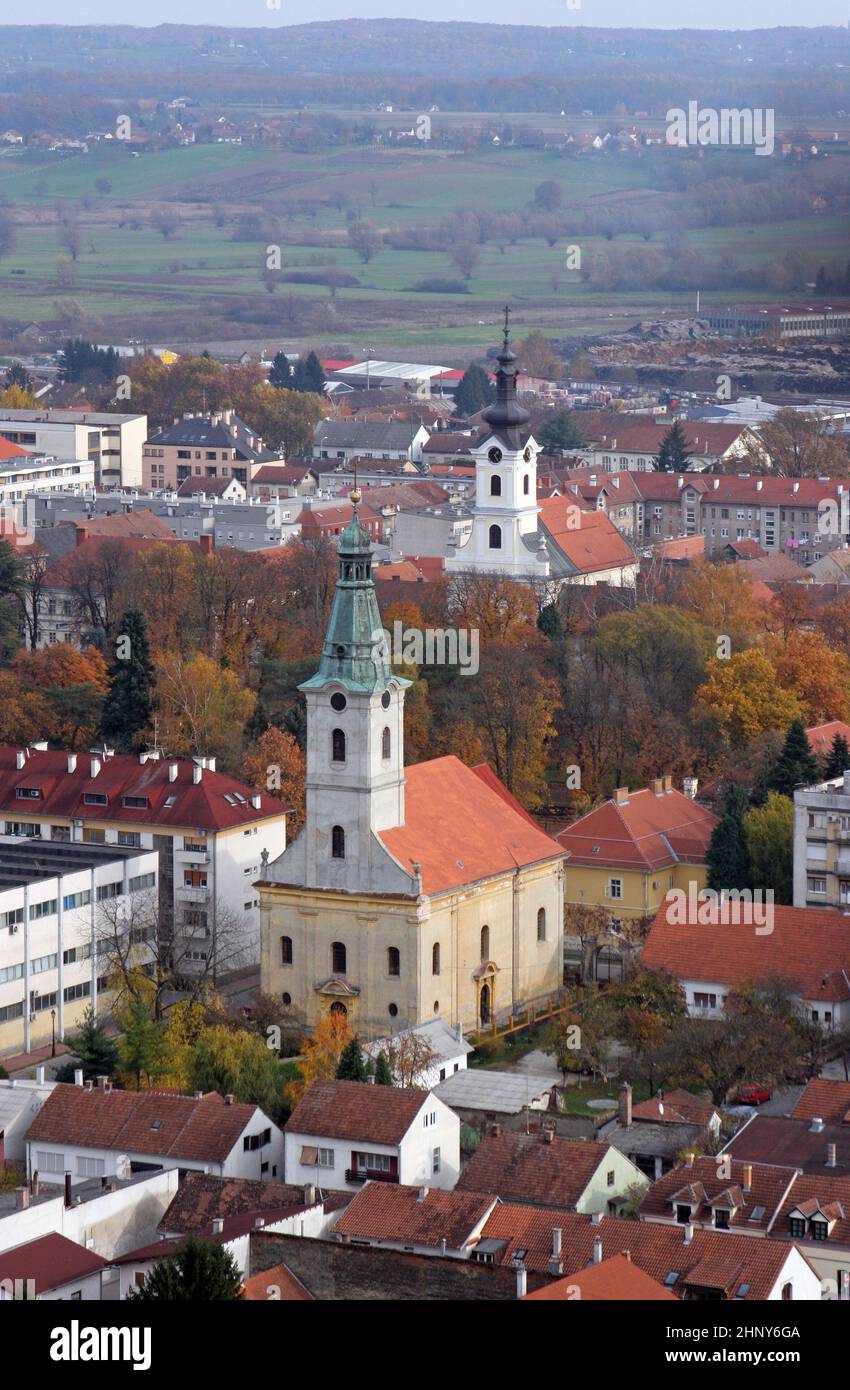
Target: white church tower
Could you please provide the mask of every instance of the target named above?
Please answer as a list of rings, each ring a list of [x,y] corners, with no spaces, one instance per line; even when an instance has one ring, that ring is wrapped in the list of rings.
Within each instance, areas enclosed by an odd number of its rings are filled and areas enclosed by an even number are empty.
[[[509,310],[506,306],[502,350],[498,357],[497,400],[482,413],[486,425],[469,452],[476,459],[476,492],[472,531],[467,541],[460,548],[448,550],[445,565],[447,571],[494,571],[510,578],[548,578],[549,558],[544,537],[538,531],[537,475],[536,462],[540,447],[527,427],[531,416],[516,400],[516,357],[510,346]]]

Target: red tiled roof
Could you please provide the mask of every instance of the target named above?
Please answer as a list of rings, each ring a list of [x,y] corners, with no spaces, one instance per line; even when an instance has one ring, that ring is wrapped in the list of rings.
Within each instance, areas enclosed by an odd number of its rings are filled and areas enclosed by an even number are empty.
[[[816,510],[822,500],[828,498],[838,501],[846,490],[847,484],[838,479],[823,481],[813,478],[794,479],[774,476],[678,472],[668,473],[655,470],[642,473],[620,470],[607,473],[597,465],[584,465],[568,470],[568,479],[577,485],[585,496],[595,495],[604,487],[611,497],[620,495],[614,490],[613,479],[620,478],[621,488],[634,489],[638,499],[647,502],[679,502],[684,487],[701,494],[703,504],[764,504],[770,506],[795,506]],[[595,489],[589,480],[593,475],[596,479]]]
[[[632,1116],[634,1120],[676,1124],[684,1123],[706,1126],[717,1108],[709,1101],[703,1100],[683,1089],[676,1088],[632,1107]]]
[[[850,1082],[823,1078],[816,1078],[809,1081],[791,1113],[793,1119],[808,1119],[821,1118],[826,1123],[846,1123],[850,1126]]]
[[[369,1182],[358,1192],[334,1225],[334,1233],[375,1240],[391,1240],[437,1248],[443,1238],[452,1250],[463,1250],[473,1233],[493,1208],[496,1197],[472,1191],[427,1189],[424,1199],[418,1187]]]
[[[850,1243],[850,1175],[828,1176],[818,1174],[801,1174],[796,1177],[792,1188],[776,1217],[771,1233],[776,1238],[790,1239],[789,1219],[792,1212],[800,1208],[806,1209],[810,1217],[817,1208],[827,1213],[836,1223],[829,1232],[829,1242],[842,1245],[846,1248]]]
[[[850,745],[850,725],[840,720],[834,720],[825,723],[807,728],[806,731],[812,751],[819,757],[827,757],[830,753],[833,742],[836,736],[842,736]]]
[[[302,530],[325,530],[344,527],[351,521],[354,513],[353,503],[347,502],[338,505],[324,506],[320,508],[304,508],[296,519]],[[365,524],[380,522],[380,516],[365,502],[361,502],[359,510],[360,519]]]
[[[473,765],[472,770],[481,781],[492,790],[514,811],[525,819],[534,829],[539,830],[538,824],[495,774],[488,763]]]
[[[562,1267],[578,1271],[592,1263],[595,1239],[600,1238],[603,1259],[628,1250],[635,1266],[662,1284],[675,1272],[679,1277],[669,1286],[679,1295],[689,1284],[721,1289],[725,1298],[732,1298],[747,1284],[744,1301],[764,1301],[774,1288],[789,1254],[790,1244],[723,1232],[695,1229],[690,1244],[685,1244],[684,1227],[604,1216],[597,1222],[582,1214],[503,1203],[496,1207],[483,1227],[482,1238],[506,1241],[499,1260],[502,1266],[511,1264],[519,1251],[525,1251],[524,1261],[530,1270],[548,1270],[553,1227],[560,1228]]]
[[[657,870],[680,863],[703,864],[717,818],[713,813],[674,789],[656,794],[654,790],[647,788],[629,793],[628,800],[622,803],[612,799],[567,827],[556,836],[559,843],[570,852],[571,862],[586,865]]]
[[[313,470],[306,465],[280,464],[281,465],[264,464],[253,474],[250,481],[252,486],[263,483],[270,484],[296,484],[302,481],[307,476],[313,474]]]
[[[408,1088],[377,1086],[357,1082],[334,1080],[316,1080],[308,1088],[285,1125],[286,1132],[316,1136],[395,1145],[401,1142],[428,1098],[425,1092]]]
[[[244,1279],[241,1297],[248,1301],[265,1301],[271,1299],[275,1301],[314,1301],[313,1296],[282,1262]]]
[[[216,1092],[207,1093],[202,1099],[154,1091],[134,1092],[83,1087],[59,1083],[51,1092],[28,1131],[28,1140],[91,1148],[143,1153],[176,1158],[224,1162],[258,1108],[252,1104],[228,1103]]]
[[[724,548],[731,550],[740,559],[747,559],[760,558],[765,556],[769,553],[761,546],[759,542],[753,539],[746,539],[738,541],[729,541]]]
[[[100,1256],[58,1233],[52,1233],[0,1253],[0,1280],[34,1280],[37,1295],[84,1278],[108,1267],[108,1262]]]
[[[584,1302],[591,1301],[678,1301],[673,1293],[638,1267],[625,1254],[618,1254],[585,1268],[565,1278],[559,1279],[526,1296],[523,1301],[570,1301],[579,1299]]]
[[[743,1154],[741,1159],[730,1159],[728,1177],[718,1177],[718,1158],[714,1156],[696,1157],[691,1165],[678,1164],[649,1187],[643,1197],[639,1214],[641,1220],[675,1219],[674,1198],[693,1187],[692,1219],[695,1224],[712,1223],[713,1217],[712,1202],[727,1199],[731,1189],[737,1208],[729,1213],[730,1229],[766,1234],[794,1179],[796,1168],[772,1163],[747,1161],[747,1155]]]
[[[539,520],[548,540],[556,546],[578,572],[589,573],[634,564],[637,558],[633,549],[604,512],[598,510],[576,511],[575,503],[565,496],[540,500]]]
[[[812,1176],[840,1176],[850,1179],[850,1126],[843,1122],[814,1126],[813,1122],[802,1118],[756,1113],[735,1135],[727,1146],[726,1152],[756,1164],[771,1162],[793,1167]],[[834,1149],[834,1163],[830,1160]]]
[[[200,549],[199,541],[182,540],[170,532],[167,537],[148,537],[117,535],[98,535],[85,540],[50,564],[45,575],[45,586],[52,588],[69,588],[72,582],[75,570],[75,556],[85,555],[86,559],[95,559],[105,546],[118,544],[128,558],[150,550],[156,546],[167,544],[187,546],[196,551]]]
[[[248,1216],[252,1225],[254,1216],[264,1213],[289,1213],[306,1208],[304,1187],[279,1182],[225,1177],[195,1172],[187,1174],[160,1222],[160,1229],[170,1232],[193,1233],[207,1229],[213,1220]],[[323,1199],[326,1210],[332,1210],[349,1200],[348,1194],[330,1194],[323,1189]]]
[[[633,420],[624,417],[611,427],[609,434],[598,437],[597,448],[619,453],[632,452],[658,454],[664,438],[674,423],[672,419],[659,424],[647,421]],[[702,421],[679,421],[690,452],[698,456],[722,456],[750,427],[740,424],[710,423]]]
[[[12,443],[0,433],[0,460],[29,457],[32,451],[16,443]]]
[[[482,1140],[460,1177],[455,1190],[473,1193],[492,1193],[506,1201],[530,1203],[549,1207],[572,1208],[581,1197],[595,1173],[605,1160],[608,1149],[604,1143],[555,1137],[548,1143],[541,1133],[530,1135],[505,1130],[501,1135],[489,1135]]]
[[[519,813],[489,783],[451,754],[406,768],[405,825],[378,832],[385,847],[409,873],[416,862],[421,866],[423,893],[436,894],[562,855],[559,844]]]
[[[850,1000],[850,917],[830,909],[774,906],[772,910],[772,932],[758,936],[754,925],[724,925],[718,918],[718,910],[705,903],[698,909],[708,922],[689,921],[682,926],[675,920],[679,910],[668,895],[659,908],[642,953],[642,963],[652,969],[665,969],[678,978],[731,986],[773,975],[789,978],[802,999],[827,1003]],[[668,922],[668,910],[674,920]]]
[[[0,747],[0,811],[31,814],[46,818],[121,821],[132,825],[151,824],[206,830],[223,830],[285,813],[288,808],[275,799],[223,773],[203,768],[200,781],[194,782],[195,763],[188,759],[148,759],[143,764],[137,756],[121,754],[99,759],[101,766],[95,777],[91,775],[92,755],[78,754],[74,772],[68,772],[68,754],[62,751],[29,749],[23,769],[16,768],[17,748],[6,744]],[[38,784],[41,794],[38,800],[17,799],[16,788]],[[83,799],[86,792],[108,795],[107,806],[87,804]],[[126,807],[123,803],[126,797],[147,798],[147,808]],[[169,766],[177,766],[176,779],[169,779]],[[254,796],[260,796],[259,808],[251,803]]]
[[[200,494],[211,496],[224,494],[233,483],[239,481],[231,477],[200,477],[192,475],[186,478],[181,482],[177,492],[178,499]]]
[[[662,559],[670,561],[702,557],[705,553],[705,535],[694,535],[661,542],[655,549],[655,554]]]

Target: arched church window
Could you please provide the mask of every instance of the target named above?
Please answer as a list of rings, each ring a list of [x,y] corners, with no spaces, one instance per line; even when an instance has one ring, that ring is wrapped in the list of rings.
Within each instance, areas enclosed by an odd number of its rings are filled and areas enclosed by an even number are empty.
[[[281,936],[281,963],[284,965],[292,965],[293,961],[293,948],[292,939],[288,936]]]
[[[499,525],[494,524],[489,527],[489,548],[494,549],[500,549],[502,544],[502,531]]]
[[[332,829],[332,857],[339,859],[345,859],[345,833],[343,828],[336,824]]]
[[[332,762],[344,762],[346,758],[346,737],[344,731],[337,728],[332,731]]]
[[[530,489],[530,480],[529,475],[524,475],[523,482],[523,493],[528,496]]]
[[[387,761],[391,756],[391,732],[389,727],[385,726],[382,733],[382,758]]]
[[[389,976],[400,977],[400,953],[398,948],[390,947],[387,951],[387,972]]]
[[[440,947],[439,943],[434,943],[432,947],[432,975],[437,976],[440,974]]]
[[[537,913],[537,938],[540,943],[546,940],[546,915],[545,908],[541,907]]]
[[[490,480],[490,496],[501,496],[502,492],[501,477],[498,475],[493,475]]]
[[[482,961],[490,959],[490,939],[489,926],[486,925],[481,928],[480,937],[480,953]]]
[[[347,967],[347,953],[345,944],[339,941],[331,943],[331,969],[333,974],[345,974]]]

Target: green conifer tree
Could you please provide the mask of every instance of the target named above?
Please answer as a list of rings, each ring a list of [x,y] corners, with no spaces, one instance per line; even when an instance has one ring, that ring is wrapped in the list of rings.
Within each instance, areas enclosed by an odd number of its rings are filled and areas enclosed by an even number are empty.
[[[109,668],[110,686],[105,699],[101,716],[101,732],[104,739],[114,744],[118,752],[129,752],[133,750],[137,735],[148,726],[151,715],[154,675],[144,617],[138,611],[130,610],[122,618],[116,638],[114,655]]]
[[[768,788],[793,799],[794,788],[801,784],[810,785],[820,780],[821,774],[819,765],[809,743],[803,722],[798,718],[793,721],[789,728],[784,745],[768,777]]]
[[[745,790],[737,785],[729,788],[723,813],[714,830],[706,857],[708,872],[708,887],[719,892],[724,889],[747,889],[750,885],[750,871],[749,858],[744,831],[743,818],[748,808],[748,798]]]

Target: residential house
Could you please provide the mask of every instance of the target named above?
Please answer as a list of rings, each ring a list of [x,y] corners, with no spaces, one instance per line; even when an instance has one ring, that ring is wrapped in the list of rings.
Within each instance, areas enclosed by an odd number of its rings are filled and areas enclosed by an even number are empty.
[[[164,1169],[209,1172],[225,1177],[276,1178],[283,1164],[283,1134],[257,1105],[236,1102],[231,1094],[223,1097],[216,1092],[186,1096],[171,1092],[118,1090],[104,1079],[103,1084],[57,1084],[33,1122],[27,1136],[27,1172],[37,1172],[43,1181],[53,1174],[59,1182],[67,1172],[89,1177],[122,1177]]]
[[[829,551],[807,569],[807,577],[817,583],[828,583],[842,585],[850,584],[850,549],[845,546],[839,549]]]
[[[153,1240],[156,1236],[159,1222],[177,1191],[179,1174],[176,1168],[166,1170],[143,1172],[124,1179],[101,1177],[80,1178],[72,1172],[44,1176],[58,1180],[45,1182],[36,1172],[32,1173],[28,1184],[0,1193],[0,1251],[7,1251],[55,1232],[109,1260],[122,1252]]]
[[[483,1132],[492,1124],[525,1130],[531,1112],[546,1112],[549,1108],[552,1086],[548,1078],[486,1068],[467,1068],[450,1074],[435,1088],[435,1092],[459,1117],[462,1123]]]
[[[604,434],[589,447],[575,450],[589,465],[608,473],[620,470],[647,472],[657,470],[657,458],[664,439],[673,424],[672,419],[657,423],[626,416],[619,419],[609,434]],[[686,421],[679,421],[689,451],[687,466],[689,471],[704,472],[710,470],[722,471],[747,453],[748,448],[762,448],[758,436],[747,425]]]
[[[850,1018],[850,916],[834,910],[751,904],[745,902],[697,903],[694,897],[681,895],[678,899],[665,901],[659,908],[642,953],[642,963],[652,969],[665,969],[680,981],[690,1016],[720,1018],[728,990],[746,982],[780,975],[791,980],[798,1004],[827,1031],[842,1028]]]
[[[426,1187],[413,1187],[370,1181],[357,1193],[333,1224],[333,1237],[338,1241],[377,1246],[415,1253],[468,1258],[477,1245],[485,1221],[499,1200],[496,1196],[458,1190],[448,1191]]]
[[[631,546],[604,511],[581,510],[567,497],[543,499],[539,504],[539,527],[548,551],[551,578],[573,584],[594,584],[605,583],[616,587],[635,588],[639,567],[638,558]]]
[[[818,1115],[808,1119],[798,1116],[770,1115],[756,1112],[750,1116],[725,1147],[724,1152],[760,1164],[769,1161],[790,1166],[810,1176],[850,1178],[850,1125],[844,1120],[828,1122]]]
[[[842,737],[850,746],[850,725],[843,721],[833,720],[807,728],[806,732],[812,751],[818,759],[824,762],[829,758],[834,740],[838,736]]]
[[[387,1052],[392,1042],[403,1047],[406,1039],[409,1039],[409,1050],[413,1056],[418,1052],[428,1057],[427,1067],[416,1079],[416,1085],[426,1090],[431,1090],[451,1075],[467,1068],[467,1058],[474,1050],[473,1046],[464,1040],[461,1025],[453,1027],[440,1016],[409,1029],[406,1034],[396,1034],[392,1037],[379,1038],[364,1045],[364,1052],[375,1060],[381,1051]],[[396,1084],[403,1084],[402,1078],[398,1074],[395,1078]]]
[[[220,964],[255,961],[259,946],[259,907],[254,885],[266,855],[277,854],[286,841],[286,808],[280,801],[216,770],[214,758],[163,759],[158,752],[77,754],[37,747],[19,748],[0,745],[0,821],[5,837],[35,838],[42,852],[46,844],[104,845],[158,853],[159,910],[166,922],[174,923],[188,969],[192,960],[207,962],[210,951],[217,952]],[[229,929],[217,939],[216,922]]]
[[[813,1119],[818,1117],[828,1123],[846,1123],[850,1125],[850,1081],[842,1081],[823,1078],[813,1078],[808,1083],[791,1112],[793,1118]]]
[[[313,1081],[285,1125],[285,1179],[292,1184],[317,1183],[336,1189],[354,1190],[368,1180],[451,1189],[455,1185],[460,1168],[458,1117],[434,1094],[406,1088],[370,1085],[346,1081]]]
[[[686,794],[674,789],[670,775],[654,779],[651,787],[634,791],[619,787],[612,798],[566,827],[555,838],[568,855],[565,867],[565,902],[580,907],[602,907],[608,912],[612,926],[618,931],[626,920],[643,918],[655,912],[670,888],[686,891],[691,883],[701,890],[707,881],[706,855],[717,817]],[[571,937],[567,943],[567,959],[582,965],[582,974],[596,978],[616,964],[616,941],[597,944],[592,961],[582,960],[582,943]]]
[[[23,505],[28,497],[36,492],[71,492],[94,486],[95,477],[94,464],[89,460],[67,460],[45,455],[9,442],[0,435],[0,506],[4,517],[13,516],[20,518],[22,525],[25,510]]]
[[[721,1121],[720,1115],[711,1102],[702,1100],[681,1089],[673,1090],[636,1105],[632,1105],[632,1087],[624,1081],[620,1087],[617,1117],[598,1127],[598,1138],[620,1150],[651,1180],[656,1180],[675,1165],[679,1154],[690,1146],[699,1149],[719,1137]]]
[[[300,528],[301,539],[307,540],[324,537],[337,541],[354,517],[354,507],[351,502],[321,501],[305,498],[302,511],[296,516],[296,523]],[[383,538],[383,518],[368,502],[362,502],[359,507],[359,518],[373,542],[380,543]]]
[[[389,460],[403,460],[416,464],[421,460],[423,448],[429,437],[429,433],[419,420],[373,422],[353,418],[338,419],[324,419],[315,427],[312,454],[313,458],[349,462],[356,457]]]
[[[537,1134],[502,1132],[488,1134],[477,1147],[458,1182],[457,1191],[495,1194],[507,1202],[517,1202],[590,1214],[603,1212],[615,1216],[625,1204],[630,1190],[647,1187],[647,1178],[623,1153],[606,1143],[558,1138],[545,1129]]]
[[[850,770],[844,775],[794,790],[793,895],[795,907],[842,909],[850,908]],[[835,733],[842,732],[846,725],[835,723]],[[826,734],[820,745],[821,754],[825,751]]]
[[[10,1301],[15,1298],[34,1296],[37,1301],[96,1301],[102,1299],[102,1277],[108,1263],[100,1256],[60,1234],[52,1233],[0,1254],[0,1301]]]
[[[43,1065],[36,1068],[36,1079],[17,1077],[13,1079],[0,1078],[0,1173],[10,1165],[21,1165],[25,1162],[26,1149],[25,1136],[30,1124],[56,1083],[45,1079],[45,1069]]]
[[[230,409],[203,414],[188,412],[172,424],[149,435],[143,447],[143,477],[140,484],[147,490],[176,490],[187,478],[236,479],[247,492],[252,473],[260,463],[279,460],[280,456],[266,446],[255,430]]]
[[[249,483],[250,495],[266,501],[299,496],[315,496],[319,485],[319,474],[308,465],[282,464],[270,464],[266,463],[254,468]]]
[[[215,500],[221,502],[235,502],[242,503],[247,500],[247,489],[235,476],[206,477],[193,475],[184,479],[178,487],[177,496],[181,501],[196,497],[199,501]]]

